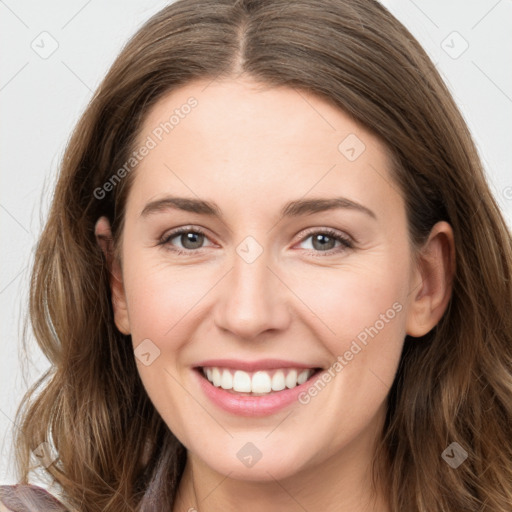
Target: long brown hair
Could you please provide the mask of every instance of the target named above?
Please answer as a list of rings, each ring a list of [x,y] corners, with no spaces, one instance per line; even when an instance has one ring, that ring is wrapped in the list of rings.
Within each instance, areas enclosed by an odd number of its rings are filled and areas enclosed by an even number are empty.
[[[418,248],[436,221],[447,220],[453,228],[456,247],[456,268],[450,305],[438,325],[421,339],[406,339],[396,378],[390,391],[386,421],[375,461],[385,459],[391,510],[412,512],[477,511],[510,512],[512,499],[512,238],[487,184],[475,146],[464,121],[433,63],[407,29],[375,0],[177,0],[150,19],[126,45],[92,99],[75,129],[64,156],[48,219],[38,244],[31,281],[30,318],[36,339],[53,366],[27,394],[18,412],[17,454],[21,481],[28,481],[31,451],[45,441],[53,446],[58,458],[46,470],[63,489],[68,502],[84,512],[159,511],[172,508],[187,452],[156,412],[139,379],[130,338],[114,328],[107,264],[94,236],[95,221],[104,214],[111,220],[114,243],[119,243],[126,199],[136,168],[105,194],[96,193],[129,158],[146,112],[165,94],[196,79],[234,78],[242,73],[270,86],[284,86],[315,93],[345,111],[386,143],[394,162],[394,178],[405,199],[411,242]],[[441,453],[456,441],[469,455],[456,470],[444,461]]]

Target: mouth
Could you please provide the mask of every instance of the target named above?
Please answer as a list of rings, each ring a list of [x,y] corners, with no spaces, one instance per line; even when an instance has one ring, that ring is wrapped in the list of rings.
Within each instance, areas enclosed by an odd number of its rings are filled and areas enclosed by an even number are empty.
[[[214,387],[221,388],[230,394],[241,396],[263,396],[276,394],[282,391],[295,388],[314,378],[314,377],[324,369],[318,367],[310,368],[276,368],[269,370],[259,370],[253,372],[230,368],[214,366],[201,366],[193,368],[202,378],[206,380]]]

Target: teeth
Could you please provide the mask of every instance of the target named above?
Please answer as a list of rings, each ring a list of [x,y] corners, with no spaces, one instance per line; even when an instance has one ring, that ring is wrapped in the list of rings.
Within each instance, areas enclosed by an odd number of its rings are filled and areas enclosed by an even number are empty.
[[[253,374],[252,381],[252,392],[257,393],[269,393],[271,390],[271,379],[267,372],[259,371]],[[233,390],[238,391],[236,388]]]
[[[204,375],[214,386],[240,393],[269,394],[273,391],[280,391],[286,388],[290,389],[302,384],[308,380],[314,372],[314,369],[281,369],[270,371],[258,371],[251,373],[239,370],[234,371],[224,368],[213,367],[202,369]]]
[[[308,374],[307,370],[305,371],[303,371],[298,375],[297,380],[298,384],[300,385],[304,383],[307,379],[308,378]]]
[[[252,392],[252,383],[251,376],[247,373],[239,370],[235,372],[233,380],[233,388],[240,392]]]
[[[220,371],[218,368],[213,368],[212,371],[212,375],[211,382],[215,385],[213,386],[219,387],[221,384],[221,379],[222,379]]]
[[[233,378],[231,374],[228,370],[223,370],[221,380],[220,386],[224,389],[232,389],[233,385]]]
[[[273,376],[271,386],[273,391],[278,391],[282,390],[286,387],[285,380],[284,372],[282,370],[278,370]]]
[[[286,387],[288,388],[292,388],[296,386],[297,384],[297,370],[291,370],[287,375],[285,381]]]

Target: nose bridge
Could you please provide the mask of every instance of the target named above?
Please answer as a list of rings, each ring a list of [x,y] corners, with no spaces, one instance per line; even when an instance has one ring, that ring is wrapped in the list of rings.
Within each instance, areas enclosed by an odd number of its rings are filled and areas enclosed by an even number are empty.
[[[224,281],[219,299],[216,318],[217,326],[230,331],[241,338],[252,338],[269,329],[283,329],[289,320],[287,300],[283,285],[269,268],[272,266],[271,251],[267,250],[252,237],[247,237],[236,248],[233,254],[232,269]]]

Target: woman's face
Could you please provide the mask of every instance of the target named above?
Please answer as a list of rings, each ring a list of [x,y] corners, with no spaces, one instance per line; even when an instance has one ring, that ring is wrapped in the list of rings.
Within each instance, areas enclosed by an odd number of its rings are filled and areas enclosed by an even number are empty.
[[[418,335],[431,329],[420,325],[414,304],[422,283],[409,244],[404,202],[392,178],[386,151],[381,142],[344,113],[318,97],[288,88],[264,88],[246,80],[228,80],[220,82],[195,82],[171,93],[151,108],[138,139],[134,180],[127,201],[122,244],[122,276],[113,286],[116,324],[121,331],[131,334],[139,373],[148,395],[165,422],[193,456],[212,470],[247,480],[281,479],[331,460],[367,461],[386,410],[385,400],[394,378],[406,333]],[[308,369],[323,369],[307,381]],[[202,367],[215,382],[211,384],[198,368]]]

